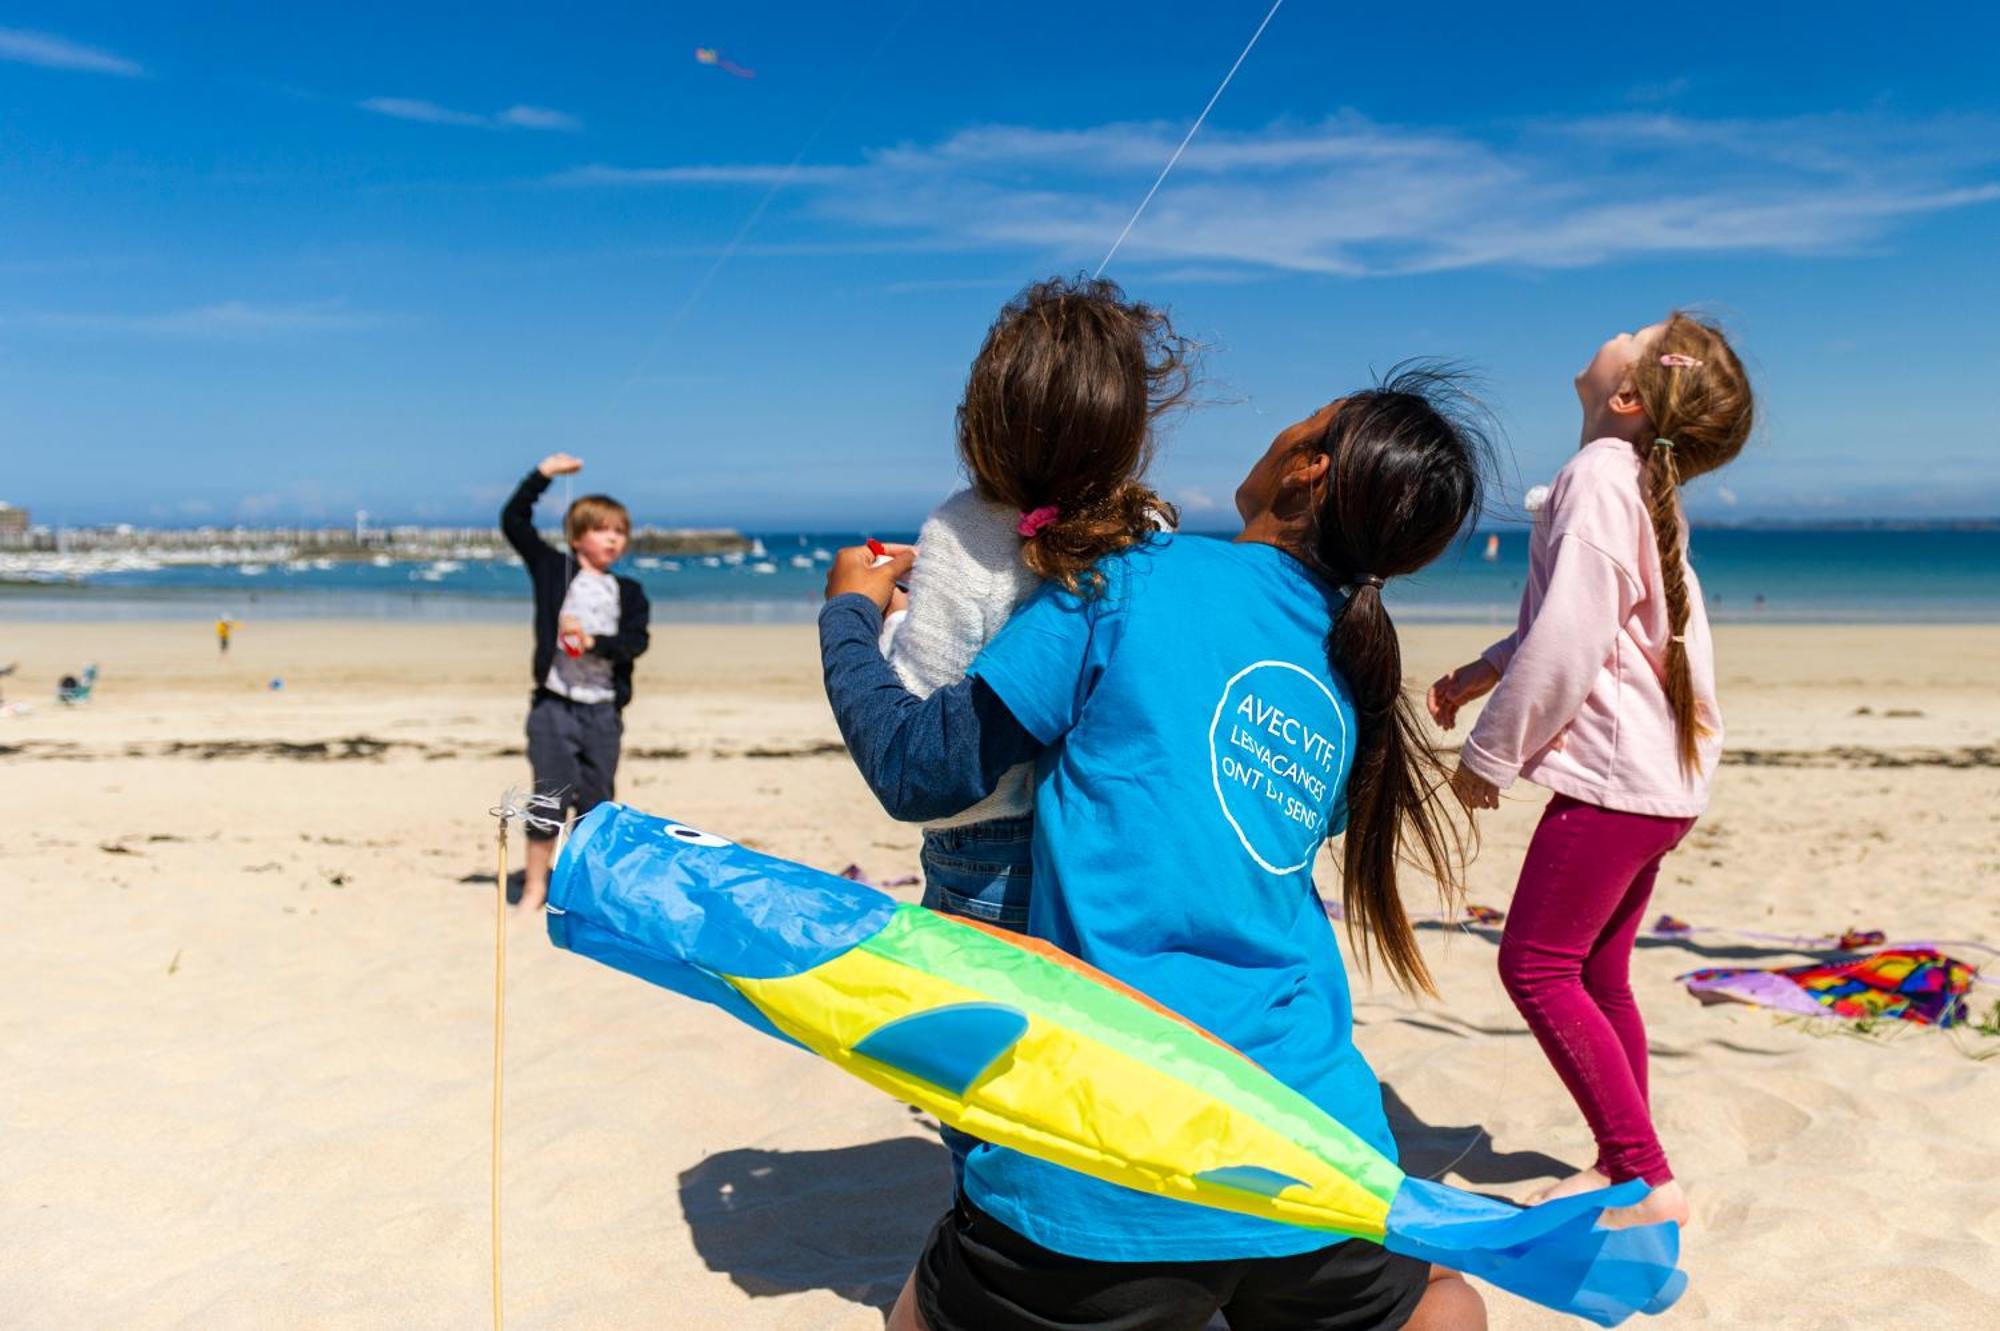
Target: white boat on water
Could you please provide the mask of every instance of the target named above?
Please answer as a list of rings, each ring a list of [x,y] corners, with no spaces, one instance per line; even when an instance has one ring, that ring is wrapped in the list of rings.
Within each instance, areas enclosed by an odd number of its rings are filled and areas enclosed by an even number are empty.
[[[671,560],[658,561],[662,570],[669,572],[677,572],[681,570],[682,566],[679,561]]]
[[[722,563],[721,559],[715,556],[703,557],[702,564],[706,567],[713,568],[720,567]]]
[[[640,557],[635,562],[636,567],[643,570],[652,570],[660,568],[662,561],[655,557]]]
[[[249,577],[262,576],[267,570],[267,566],[260,563],[243,563],[238,566],[238,571],[241,575]]]
[[[833,552],[822,547],[814,549],[812,553],[813,559],[818,562],[830,562],[833,558]]]
[[[381,568],[391,567],[394,562],[390,557],[384,554],[378,554],[369,561],[374,567]]]
[[[778,573],[778,568],[776,564],[766,561],[761,561],[750,565],[750,571],[754,574],[765,575]]]
[[[806,555],[795,555],[790,558],[789,562],[792,567],[800,569],[810,569],[815,565],[812,558]]]
[[[767,559],[768,553],[760,538],[752,538],[749,554],[753,559],[762,560]]]

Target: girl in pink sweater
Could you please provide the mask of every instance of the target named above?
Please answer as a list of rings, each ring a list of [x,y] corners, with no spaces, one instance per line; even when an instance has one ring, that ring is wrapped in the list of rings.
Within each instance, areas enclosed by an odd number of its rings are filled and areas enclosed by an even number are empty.
[[[1502,981],[1589,1123],[1597,1143],[1597,1161],[1536,1201],[1642,1176],[1656,1188],[1626,1221],[1687,1220],[1687,1205],[1650,1120],[1646,1034],[1629,985],[1629,961],[1660,864],[1705,809],[1722,739],[1711,640],[1700,587],[1686,557],[1687,531],[1679,503],[1680,484],[1733,460],[1751,431],[1753,407],[1748,377],[1718,328],[1678,312],[1662,323],[1608,340],[1575,381],[1584,415],[1581,451],[1561,470],[1535,518],[1529,575],[1515,632],[1431,686],[1430,713],[1448,731],[1465,702],[1493,694],[1463,745],[1453,785],[1469,808],[1497,808],[1499,793],[1520,777],[1554,792],[1525,857],[1499,954]]]

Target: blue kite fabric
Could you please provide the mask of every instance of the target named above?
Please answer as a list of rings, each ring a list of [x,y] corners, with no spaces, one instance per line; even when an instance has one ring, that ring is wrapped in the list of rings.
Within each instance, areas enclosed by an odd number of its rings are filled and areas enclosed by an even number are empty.
[[[1642,1180],[1524,1208],[1409,1176],[1362,1137],[1215,1036],[1050,944],[931,912],[840,877],[761,854],[693,828],[606,802],[572,832],[551,877],[548,926],[554,944],[720,1008],[985,1141],[1140,1192],[1357,1239],[1485,1279],[1522,1297],[1605,1326],[1671,1306],[1685,1287],[1674,1224],[1605,1229],[1603,1212],[1641,1200],[1649,1190]]]

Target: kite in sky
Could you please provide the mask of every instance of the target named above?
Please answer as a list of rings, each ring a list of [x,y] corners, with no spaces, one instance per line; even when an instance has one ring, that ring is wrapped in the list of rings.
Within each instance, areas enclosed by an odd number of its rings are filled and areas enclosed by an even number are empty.
[[[1209,1033],[1052,946],[902,903],[867,886],[745,848],[699,830],[605,802],[576,825],[550,882],[548,928],[554,944],[725,1010],[757,1029],[817,1054],[865,1082],[984,1140],[1141,1191],[1375,1243],[1476,1276],[1535,1301],[1607,1326],[1670,1306],[1685,1287],[1674,1224],[1608,1230],[1597,1223],[1605,1209],[1635,1203],[1649,1190],[1641,1180],[1524,1209],[1407,1175],[1355,1133]]]
[[[743,79],[755,79],[755,71],[722,57],[716,48],[695,48],[695,58],[698,63],[718,68],[735,77]]]

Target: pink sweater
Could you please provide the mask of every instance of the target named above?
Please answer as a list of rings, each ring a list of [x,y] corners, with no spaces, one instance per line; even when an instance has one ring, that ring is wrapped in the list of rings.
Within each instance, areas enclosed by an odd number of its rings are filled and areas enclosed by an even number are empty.
[[[1691,567],[1686,574],[1691,609],[1685,633],[1698,708],[1710,733],[1701,740],[1698,768],[1682,772],[1663,673],[1671,634],[1639,455],[1628,441],[1605,437],[1586,445],[1559,473],[1533,527],[1529,574],[1516,631],[1483,653],[1504,674],[1463,746],[1461,764],[1503,789],[1520,777],[1564,795],[1615,810],[1685,818],[1703,813],[1721,746],[1721,714],[1715,700],[1713,646],[1700,588]]]

